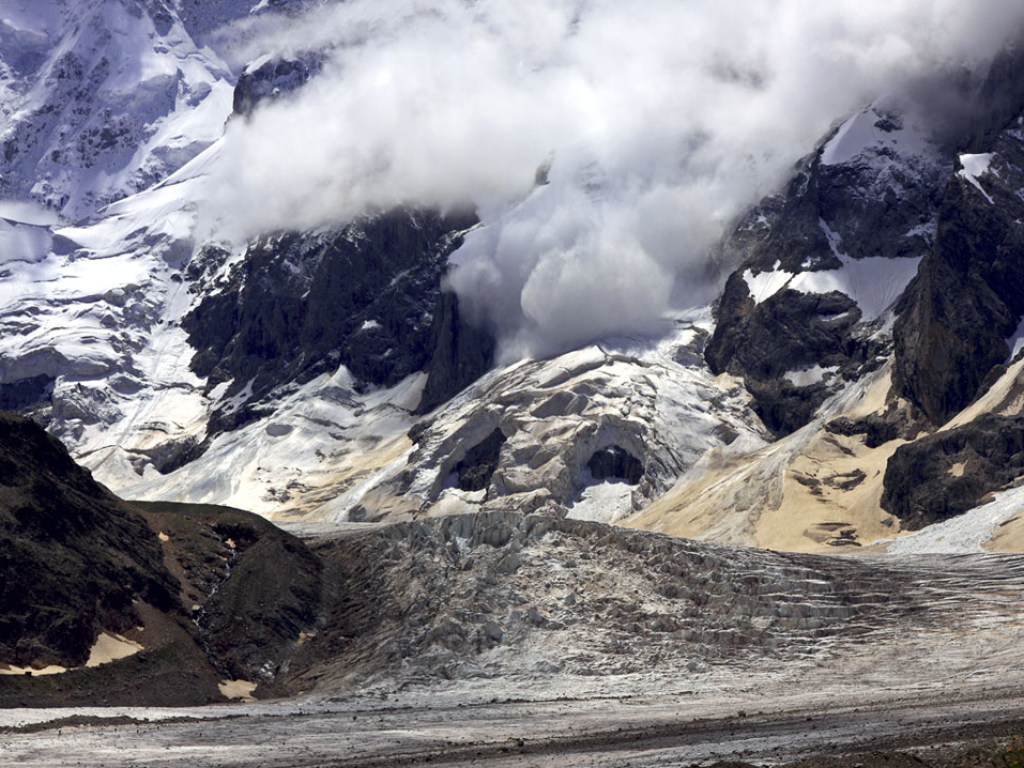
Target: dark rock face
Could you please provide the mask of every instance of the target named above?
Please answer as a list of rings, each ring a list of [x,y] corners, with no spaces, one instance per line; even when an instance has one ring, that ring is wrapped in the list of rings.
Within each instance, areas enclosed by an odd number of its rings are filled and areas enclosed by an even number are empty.
[[[865,435],[865,445],[869,448],[875,448],[901,436],[901,427],[895,420],[889,419],[881,415],[873,415],[862,419],[852,420],[846,417],[841,417],[828,422],[825,426],[826,431],[835,434],[846,436]]]
[[[300,637],[316,623],[322,592],[322,563],[298,540],[260,517],[238,510],[200,505],[124,502],[93,481],[89,472],[76,465],[61,445],[28,419],[0,412],[0,664],[82,667],[101,631],[130,634],[142,625],[143,652],[98,668],[73,669],[56,677],[17,676],[0,688],[0,706],[42,706],[94,704],[173,705],[206,703],[221,699],[216,682],[225,678],[260,682],[261,694],[275,695],[277,677]]]
[[[456,466],[459,489],[466,491],[477,491],[486,489],[489,485],[499,462],[500,452],[507,438],[500,429],[495,429],[480,443],[468,451],[465,456]]]
[[[995,57],[981,86],[969,101],[968,114],[966,129],[959,129],[970,137],[966,143],[962,143],[962,150],[969,152],[987,152],[999,138],[1004,129],[1019,116],[1024,100],[1024,79],[1020,74],[1024,65],[1024,48],[1021,44],[1022,39],[1019,35],[1016,44],[1007,47]]]
[[[434,334],[431,345],[432,353],[427,371],[428,377],[418,409],[419,413],[426,413],[441,405],[475,381],[492,366],[495,352],[494,337],[484,328],[475,326],[460,314],[458,297],[453,291],[442,290],[438,297],[433,323]]]
[[[0,413],[0,658],[21,665],[33,664],[83,665],[100,630],[124,632],[140,623],[134,600],[141,600],[166,610],[176,605],[177,582],[164,567],[159,540],[137,513],[92,480],[90,473],[76,465],[61,445],[29,420]]]
[[[983,191],[962,174],[954,175],[944,197],[935,247],[922,263],[918,275],[906,293],[894,331],[895,352],[894,389],[915,403],[933,423],[942,424],[977,397],[988,372],[1010,356],[1006,339],[1013,334],[1024,312],[1024,233],[1018,223],[1024,215],[1024,204],[1015,192],[1024,185],[1024,147],[1015,133],[1007,132],[997,141],[990,169],[975,180]]]
[[[986,493],[1002,488],[1024,473],[1024,416],[1007,417],[988,414],[965,426],[931,435],[900,447],[889,461],[884,478],[884,489],[881,506],[899,518],[904,528],[915,529],[956,516],[976,506]]]
[[[644,474],[644,468],[642,462],[620,446],[613,445],[596,451],[586,466],[596,480],[615,479],[621,479],[631,485],[639,484]]]
[[[767,427],[777,434],[784,435],[806,424],[820,405],[835,390],[824,380],[801,386],[786,377],[787,372],[813,367],[834,368],[840,376],[851,376],[872,369],[885,348],[874,339],[856,337],[855,328],[862,315],[855,302],[841,293],[807,294],[785,289],[759,304],[754,304],[741,273],[736,272],[729,279],[720,304],[719,316],[729,318],[720,323],[705,352],[709,364],[715,373],[728,372],[745,377],[747,388],[754,397],[754,408]]]
[[[780,268],[792,272],[838,268],[840,264],[823,223],[836,235],[844,254],[855,259],[877,256],[892,258],[919,256],[929,244],[924,234],[905,235],[932,222],[939,201],[934,185],[937,180],[932,170],[911,159],[888,158],[879,150],[879,155],[856,158],[848,163],[829,165],[823,164],[820,152],[808,159],[787,186],[781,204],[774,202],[755,211],[758,217],[764,216],[768,226],[760,246],[753,253],[748,265],[759,271],[771,269],[777,262]],[[886,118],[876,114],[879,124]]]
[[[303,58],[291,59],[271,59],[255,67],[246,67],[237,81],[233,96],[233,113],[248,118],[259,104],[273,101],[299,89],[320,71],[323,62],[319,56],[309,55]]]
[[[841,293],[804,293],[784,288],[759,303],[751,294],[745,276],[774,271],[797,273],[839,269],[843,263],[837,253],[853,259],[882,256],[892,258],[922,256],[929,246],[927,233],[938,206],[933,169],[923,160],[889,157],[881,148],[843,164],[825,165],[819,152],[804,162],[782,195],[767,198],[747,215],[723,245],[722,258],[741,265],[729,276],[716,313],[716,330],[705,350],[705,358],[715,374],[725,372],[744,377],[757,413],[771,430],[781,436],[806,424],[823,401],[847,381],[874,369],[888,350],[864,319],[855,301]],[[815,366],[833,370],[825,379],[801,385],[799,376],[785,376]],[[899,128],[898,117],[876,113],[876,126]]]
[[[33,377],[12,382],[0,383],[0,411],[23,411],[44,401],[51,393],[55,379],[47,374],[41,374]]]
[[[239,510],[215,506],[138,502],[138,506],[152,527],[166,533],[168,540],[164,546],[168,556],[184,574],[182,601],[191,612],[198,638],[209,660],[223,678],[255,681],[265,685],[264,693],[272,691],[275,677],[303,631],[311,629],[316,622],[322,582],[322,563],[297,539],[258,516]]]
[[[448,327],[447,335],[435,328],[441,280],[449,254],[461,243],[461,233],[476,221],[473,216],[432,212],[397,210],[357,221],[342,229],[305,234],[287,233],[266,238],[253,245],[218,294],[206,296],[182,322],[196,353],[191,365],[200,376],[209,377],[208,387],[231,380],[230,396],[250,387],[251,394],[241,409],[216,412],[211,423],[210,433],[236,427],[259,413],[257,401],[272,390],[293,381],[300,383],[344,364],[360,382],[389,386],[430,364],[437,339],[455,340],[448,344],[448,358],[458,354],[458,320],[442,311],[439,319]],[[436,383],[431,397],[442,398],[449,388]]]

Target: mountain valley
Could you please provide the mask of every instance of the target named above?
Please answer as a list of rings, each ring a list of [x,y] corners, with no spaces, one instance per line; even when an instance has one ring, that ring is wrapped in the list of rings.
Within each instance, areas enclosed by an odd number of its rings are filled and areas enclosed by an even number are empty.
[[[741,119],[710,132],[671,122],[621,138],[616,114],[601,139],[561,137],[550,94],[535,114],[536,137],[513,141],[496,113],[481,122],[509,146],[492,160],[501,183],[473,165],[491,145],[465,113],[441,124],[458,146],[430,145],[432,79],[397,118],[382,93],[427,64],[467,88],[430,43],[431,13],[373,11],[361,0],[0,0],[0,750],[21,764],[128,765],[733,765],[969,764],[1013,766],[1024,734],[1024,611],[1024,61],[1014,13],[989,49],[887,83],[762,154],[752,135],[742,194],[712,185],[737,160],[702,154],[749,127]],[[525,47],[491,2],[465,22],[460,2],[434,15],[456,30],[504,34],[493,60],[517,54],[516,77],[563,81],[561,66],[615,15],[600,3],[581,3],[554,44],[539,33]],[[775,81],[713,49],[712,82],[756,101]]]

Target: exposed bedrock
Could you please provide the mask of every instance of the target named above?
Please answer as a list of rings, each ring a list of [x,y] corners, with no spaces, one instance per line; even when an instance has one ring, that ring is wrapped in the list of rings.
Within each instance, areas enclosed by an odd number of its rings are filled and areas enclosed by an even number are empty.
[[[952,159],[953,171],[943,187],[935,241],[901,302],[893,334],[895,351],[894,390],[914,403],[933,424],[943,424],[982,392],[993,369],[1006,361],[1010,351],[1007,341],[1014,333],[1024,312],[1024,235],[1020,226],[1024,205],[1017,191],[1024,187],[1024,152],[1021,111],[1024,100],[1024,80],[1019,75],[1024,53],[1018,45],[997,56],[979,90],[964,99],[962,116],[950,115],[951,142],[962,154]]]
[[[943,423],[975,397],[991,368],[1007,360],[1006,339],[1014,334],[1024,309],[1024,259],[1021,254],[1024,205],[1016,192],[1024,186],[1024,165],[1019,116],[1024,97],[1019,73],[1022,54],[1008,49],[980,78],[958,77],[944,83],[945,99],[928,98],[936,84],[902,101],[881,99],[843,123],[816,153],[803,162],[782,194],[768,199],[749,213],[723,245],[721,258],[740,265],[729,279],[717,310],[718,325],[705,353],[712,370],[744,377],[763,421],[780,436],[804,425],[826,397],[873,368],[889,351],[889,334],[883,321],[913,273],[914,261],[897,266],[905,258],[922,259],[919,270],[897,307],[900,316],[892,332],[896,357],[894,391],[915,403],[932,423]],[[801,373],[819,365],[817,380]],[[836,303],[845,292],[849,307]],[[871,259],[870,269],[856,264]]]
[[[161,532],[166,561],[181,574],[182,588],[180,598],[191,619],[196,637],[208,660],[222,679],[248,680],[264,686],[262,694],[275,692],[274,683],[303,632],[311,629],[317,618],[322,587],[322,564],[301,541],[254,514],[226,507],[153,502],[135,504],[153,528]]]
[[[895,360],[893,383],[897,392],[914,402],[934,424],[943,424],[977,396],[990,370],[1007,361],[1011,351],[1006,340],[1013,336],[1024,313],[1024,232],[1018,223],[1024,215],[1024,205],[1016,191],[1024,186],[1024,149],[1017,128],[1002,133],[983,171],[976,177],[964,169],[954,175],[944,195],[935,247],[922,262],[918,274],[905,295],[894,330]]]
[[[165,610],[173,606],[179,585],[163,565],[159,539],[129,506],[93,481],[89,472],[77,466],[60,444],[27,419],[0,412],[0,660],[21,666],[53,664],[67,666],[83,665],[100,631],[124,632],[139,624],[137,601],[145,601]]]
[[[987,493],[1001,489],[1024,474],[1024,415],[1004,416],[986,414],[968,424],[933,434],[898,448],[888,463],[884,478],[884,491],[881,502],[883,508],[900,518],[903,529],[916,529],[953,517],[977,506]]]
[[[495,345],[494,338],[488,330],[469,321],[460,310],[459,298],[453,291],[442,289],[438,294],[433,316],[430,360],[426,369],[428,376],[418,408],[419,413],[427,413],[443,404],[474,382],[492,367],[494,361]]]
[[[435,344],[441,344],[447,367],[439,361],[431,395],[435,400],[453,394],[450,389],[481,373],[484,359],[490,365],[489,351],[480,352],[470,363],[460,365],[459,319],[450,299],[441,295],[441,281],[448,257],[461,241],[461,232],[474,223],[474,216],[399,209],[376,216],[363,218],[339,230],[280,234],[262,239],[250,247],[246,257],[233,268],[221,290],[205,296],[182,322],[196,351],[191,367],[208,380],[208,389],[227,382],[226,402],[212,417],[209,433],[231,429],[257,416],[268,407],[259,401],[277,388],[346,366],[363,384],[392,385],[432,363]],[[435,328],[435,319],[444,324],[444,332]]]
[[[322,564],[302,542],[254,514],[222,507],[161,503],[130,503],[114,497],[71,460],[60,444],[27,419],[0,413],[0,665],[36,670],[51,665],[68,669],[53,675],[18,674],[0,677],[0,706],[68,706],[89,704],[158,705],[204,704],[222,698],[217,683],[231,678],[261,685],[260,695],[277,693],[276,682],[296,644],[318,619],[322,587]],[[125,635],[135,646],[125,658],[85,667],[101,633]]]
[[[728,279],[716,311],[717,325],[705,353],[713,372],[743,376],[759,416],[776,435],[785,435],[805,425],[825,399],[849,381],[877,368],[889,349],[876,321],[886,306],[877,306],[878,296],[858,295],[855,261],[867,258],[893,260],[922,256],[928,249],[938,198],[935,189],[941,177],[935,152],[918,155],[885,146],[890,133],[898,139],[904,128],[898,117],[875,107],[850,120],[874,120],[879,146],[867,145],[840,162],[825,162],[826,147],[804,161],[782,195],[767,198],[745,216],[723,245],[721,258],[740,265]],[[826,286],[840,285],[850,295]],[[873,313],[866,316],[863,300]]]
[[[741,273],[734,273],[728,280],[719,308],[720,323],[706,351],[707,359],[713,371],[742,375],[754,400],[754,409],[768,427],[779,435],[788,434],[807,423],[821,404],[848,377],[854,377],[877,366],[879,355],[885,351],[884,343],[855,334],[861,315],[856,303],[841,293],[812,294],[783,289],[759,304],[753,301]],[[799,375],[800,370],[820,370],[824,372],[816,381],[803,381]]]
[[[249,117],[258,105],[275,101],[299,89],[320,71],[322,61],[319,55],[310,54],[304,57],[294,58],[272,58],[244,68],[236,83],[233,95],[233,111],[236,116]]]

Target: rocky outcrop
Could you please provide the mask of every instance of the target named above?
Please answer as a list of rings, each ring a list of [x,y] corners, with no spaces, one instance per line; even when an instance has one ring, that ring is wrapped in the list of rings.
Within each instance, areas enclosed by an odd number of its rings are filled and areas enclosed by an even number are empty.
[[[1024,185],[1024,147],[1017,122],[998,139],[991,154],[962,156],[961,164],[947,187],[943,201],[935,247],[923,261],[918,275],[908,290],[894,328],[895,354],[894,389],[917,405],[932,423],[943,424],[978,395],[988,374],[996,366],[1006,362],[1011,352],[1006,340],[1013,336],[1024,313],[1024,233],[1019,223],[1024,214],[1024,204],[1016,192]]]
[[[784,289],[758,304],[753,301],[741,273],[734,273],[728,281],[719,306],[719,324],[706,351],[706,358],[713,371],[743,376],[755,403],[753,407],[764,423],[778,435],[788,434],[807,423],[821,404],[846,378],[862,374],[876,367],[885,348],[879,341],[854,333],[862,315],[855,302],[841,293],[811,294]],[[803,369],[823,372],[816,380],[805,381],[799,374]]]
[[[62,666],[69,671],[44,677],[30,675],[0,676],[0,706],[116,703],[137,705],[198,704],[223,699],[216,686],[221,679],[245,680],[261,685],[260,695],[275,693],[277,678],[291,651],[317,620],[321,597],[322,563],[297,539],[251,513],[219,507],[159,503],[134,505],[112,495],[72,460],[60,444],[27,419],[0,412],[0,668]],[[97,667],[84,667],[100,633],[127,635],[141,650],[124,659]]]
[[[863,418],[852,420],[847,417],[840,417],[826,423],[824,427],[827,432],[838,435],[847,436],[864,435],[864,443],[867,448],[876,448],[890,441],[902,436],[908,436],[894,417],[888,414],[874,414]]]
[[[55,378],[46,374],[40,374],[31,377],[14,381],[0,383],[0,410],[13,411],[24,411],[41,402],[52,392]]]
[[[141,623],[135,601],[144,601],[167,611],[175,607],[178,584],[162,563],[162,552],[156,535],[137,513],[92,480],[90,474],[76,465],[61,445],[29,420],[0,413],[0,660],[17,666],[44,665],[76,666],[84,664],[100,631],[125,632]]]
[[[155,502],[135,504],[154,530],[163,534],[165,559],[182,577],[182,604],[191,617],[198,640],[209,661],[223,679],[244,680],[263,685],[258,695],[268,695],[275,691],[275,681],[295,645],[317,620],[322,589],[322,564],[299,540],[252,513],[223,507]]]
[[[937,193],[944,156],[920,122],[877,103],[843,123],[816,153],[802,163],[782,195],[768,198],[746,215],[722,247],[721,259],[741,264],[728,279],[716,311],[717,326],[705,352],[710,369],[743,377],[759,416],[778,436],[785,435],[806,424],[824,400],[851,381],[878,367],[888,353],[888,342],[878,322],[914,270],[914,263],[929,249],[938,205]],[[892,272],[892,277],[879,276],[877,288],[866,285],[869,274]]]
[[[182,323],[196,352],[191,364],[196,373],[207,379],[209,389],[226,382],[225,403],[212,415],[210,433],[233,428],[262,412],[258,401],[274,389],[346,366],[361,383],[390,386],[429,365],[439,332],[435,328],[435,310],[441,294],[440,286],[448,255],[460,244],[460,233],[473,224],[473,216],[432,212],[398,210],[358,220],[340,230],[281,234],[258,241],[232,270],[228,284],[219,292],[203,297]],[[442,315],[440,319],[451,325],[453,320]]]
[[[953,517],[977,506],[986,494],[1000,489],[1024,475],[1024,416],[1000,416],[987,414],[966,425],[933,434],[898,448],[887,464],[881,506],[899,518],[903,527],[912,530]]]
[[[494,337],[485,329],[470,322],[460,313],[458,295],[449,290],[441,290],[434,314],[430,361],[427,368],[428,378],[417,410],[421,413],[427,413],[441,405],[474,382],[493,366],[495,347]]]
[[[951,121],[952,134],[958,150],[969,152],[987,152],[998,141],[1003,130],[1019,117],[1024,99],[1024,79],[1019,75],[1024,64],[1024,48],[1021,44],[1024,39],[1019,34],[1016,42],[1006,47],[995,56],[980,87],[966,96],[966,108],[960,107],[960,115],[953,115]],[[966,142],[961,138],[966,135]]]
[[[274,58],[258,62],[243,69],[235,86],[233,97],[233,114],[243,117],[249,117],[258,105],[274,101],[299,89],[320,71],[322,60],[321,56],[311,55],[300,58]]]
[[[293,13],[314,4],[317,0],[270,0],[255,2],[248,0],[173,0],[173,6],[186,28],[193,37],[202,40],[225,24],[261,14],[280,13]],[[142,0],[149,6],[172,4],[169,0]]]

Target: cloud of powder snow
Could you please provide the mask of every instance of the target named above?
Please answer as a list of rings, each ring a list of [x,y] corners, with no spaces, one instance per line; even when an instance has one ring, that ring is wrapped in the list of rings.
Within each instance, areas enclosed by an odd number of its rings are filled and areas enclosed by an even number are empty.
[[[259,108],[249,121],[232,120],[208,208],[221,227],[237,235],[347,221],[363,211],[400,205],[477,206],[483,222],[456,255],[450,282],[469,311],[496,329],[504,358],[554,353],[609,334],[655,331],[672,302],[705,302],[714,288],[708,276],[708,250],[740,212],[775,187],[834,122],[883,92],[891,92],[944,69],[969,67],[989,58],[1024,21],[1024,5],[1017,0],[831,0],[824,4],[801,0],[649,0],[634,4],[603,0],[348,0],[293,18],[264,18],[231,30],[239,61],[269,52],[288,55],[310,50],[327,51],[322,72],[294,96]],[[548,166],[548,185],[534,186],[540,166]]]

